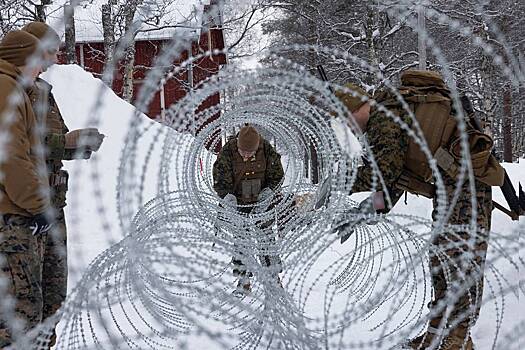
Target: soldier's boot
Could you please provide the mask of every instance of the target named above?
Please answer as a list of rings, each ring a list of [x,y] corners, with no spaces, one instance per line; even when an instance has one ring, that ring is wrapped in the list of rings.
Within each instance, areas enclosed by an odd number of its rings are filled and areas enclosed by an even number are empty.
[[[53,333],[50,338],[48,346],[48,349],[52,349],[51,348],[56,345],[57,337],[56,330],[53,330]]]
[[[429,326],[426,332],[408,342],[408,348],[411,349],[424,350],[428,349],[443,350],[474,350],[473,342],[469,333],[468,335],[468,330],[460,326],[453,330],[438,343],[431,347],[435,337],[439,337],[439,330]]]
[[[276,274],[276,279],[277,285],[281,288],[283,288],[282,280],[281,279],[279,275],[280,274]]]

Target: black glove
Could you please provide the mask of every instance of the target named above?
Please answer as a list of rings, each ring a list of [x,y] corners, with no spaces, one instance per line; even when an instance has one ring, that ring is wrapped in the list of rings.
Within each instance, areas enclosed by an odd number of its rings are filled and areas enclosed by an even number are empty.
[[[377,223],[377,221],[369,219],[371,215],[376,214],[376,211],[373,206],[372,197],[369,197],[361,202],[357,207],[353,207],[344,212],[340,217],[338,221],[335,226],[334,230],[340,237],[340,241],[342,245],[353,233],[356,226],[361,224],[365,222],[369,224],[373,225]]]
[[[223,198],[223,202],[219,204],[215,225],[214,224],[216,233],[219,231],[219,227],[221,224],[221,222],[229,222],[229,210],[233,210],[232,209],[237,207],[237,201],[236,197],[232,194],[228,194]]]
[[[39,214],[34,216],[33,216],[31,221],[29,225],[29,229],[31,230],[33,235],[37,235],[45,233],[49,231],[54,224],[54,222],[47,219],[49,218],[44,214]]]
[[[328,204],[330,200],[331,180],[331,176],[327,176],[320,185],[317,197],[317,200],[314,206],[315,211],[316,210]]]
[[[267,187],[266,186],[259,194],[257,199],[257,203],[253,210],[254,213],[262,213],[267,211],[270,207],[272,203],[272,200],[271,200],[274,196],[274,192],[271,188]]]

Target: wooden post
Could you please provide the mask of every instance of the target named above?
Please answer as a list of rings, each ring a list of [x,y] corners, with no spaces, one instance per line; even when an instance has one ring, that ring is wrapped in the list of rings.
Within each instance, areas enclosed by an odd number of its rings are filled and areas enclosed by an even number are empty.
[[[84,44],[80,44],[79,46],[79,50],[80,58],[79,56],[80,62],[80,66],[83,68],[85,68],[85,64],[84,49]]]
[[[161,117],[162,121],[165,121],[165,90],[164,88],[165,82],[164,78],[161,82],[160,95],[160,101],[161,113]]]

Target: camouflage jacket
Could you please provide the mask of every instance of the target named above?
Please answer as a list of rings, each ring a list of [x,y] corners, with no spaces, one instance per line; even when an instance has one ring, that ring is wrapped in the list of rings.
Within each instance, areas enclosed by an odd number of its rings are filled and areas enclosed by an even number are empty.
[[[258,192],[267,187],[276,190],[281,184],[284,173],[279,153],[265,140],[261,138],[259,148],[254,156],[245,162],[242,159],[237,148],[237,137],[230,140],[225,144],[213,166],[213,171],[214,189],[221,198],[230,193],[235,195],[240,204],[249,204],[255,202]],[[246,195],[246,189],[249,185],[253,195]],[[250,183],[257,182],[256,188]]]
[[[409,137],[406,131],[402,129],[400,125],[390,117],[376,109],[371,113],[366,132],[366,137],[379,171],[384,181],[391,196],[393,202],[398,200],[403,191],[396,190],[396,182],[399,178],[403,170],[407,151],[408,151]],[[352,187],[351,193],[370,191],[374,190],[379,191],[384,189],[371,160],[364,158],[364,165],[358,168],[355,181]],[[408,115],[400,115],[401,119],[410,127],[412,123]],[[372,186],[375,181],[376,187]]]
[[[45,123],[46,131],[44,139],[44,144],[46,148],[46,164],[48,169],[49,181],[53,191],[52,202],[55,208],[61,208],[65,206],[65,199],[67,188],[68,175],[62,168],[63,165],[62,160],[72,160],[74,154],[73,150],[69,150],[65,149],[65,134],[69,131],[64,121],[57,104],[51,91],[52,87],[44,80],[37,78],[36,82],[29,92],[29,97],[37,119]]]

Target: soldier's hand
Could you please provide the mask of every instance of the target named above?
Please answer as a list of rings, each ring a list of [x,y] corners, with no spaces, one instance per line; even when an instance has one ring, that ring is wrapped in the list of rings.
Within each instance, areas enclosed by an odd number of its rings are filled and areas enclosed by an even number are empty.
[[[334,232],[338,234],[341,238],[341,244],[345,242],[354,232],[356,226],[364,224],[375,225],[378,221],[372,219],[376,213],[376,210],[374,206],[374,194],[366,199],[359,203],[358,207],[353,207],[347,210],[336,219],[334,227]]]
[[[79,129],[68,132],[65,136],[65,149],[84,149],[87,151],[97,152],[100,147],[103,141],[105,136],[99,133],[98,129],[94,128],[87,128],[83,129]]]
[[[227,194],[223,199],[226,204],[232,207],[236,207],[237,205],[237,198],[232,194]]]
[[[362,222],[362,218],[359,217],[360,212],[358,207],[352,207],[339,215],[334,222],[333,228],[333,232],[337,234],[340,238],[341,245],[352,235],[354,231],[354,227]]]
[[[29,225],[29,229],[31,230],[33,235],[37,235],[42,234],[47,232],[53,227],[54,223],[53,221],[48,220],[48,218],[44,213],[33,216],[31,221]]]

